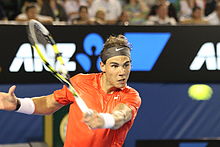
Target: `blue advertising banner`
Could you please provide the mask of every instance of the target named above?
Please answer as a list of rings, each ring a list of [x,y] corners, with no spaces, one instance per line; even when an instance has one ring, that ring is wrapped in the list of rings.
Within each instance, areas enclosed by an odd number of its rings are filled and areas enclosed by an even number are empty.
[[[124,34],[132,44],[132,69],[130,81],[133,82],[219,82],[220,58],[219,59],[220,50],[219,39],[218,35],[220,31],[217,26],[157,26],[159,27],[151,26],[79,26],[47,26],[56,40],[58,47],[62,53],[71,75],[74,75],[78,73],[100,72],[99,64],[100,60],[99,55],[102,49],[103,44],[106,38],[110,35]],[[0,40],[1,47],[4,51],[0,56],[0,76],[5,78],[0,79],[0,83],[9,83],[13,82],[20,83],[54,83],[58,81],[50,75],[46,70],[41,61],[36,53],[31,47],[28,41],[26,31],[26,26],[14,26],[0,25],[0,33],[3,37]],[[52,64],[56,66],[54,55],[51,51],[52,48],[49,45],[45,47],[45,52]],[[21,76],[25,76],[25,78],[17,78]],[[39,75],[42,78],[38,79]]]

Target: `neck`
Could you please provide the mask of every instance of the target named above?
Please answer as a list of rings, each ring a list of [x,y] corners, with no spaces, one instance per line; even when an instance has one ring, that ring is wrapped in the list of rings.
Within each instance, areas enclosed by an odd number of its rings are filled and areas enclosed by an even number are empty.
[[[114,92],[114,90],[115,92],[117,88],[113,87],[112,86],[106,78],[105,73],[103,73],[101,77],[101,82],[100,80],[101,88],[105,93],[106,93],[110,94]]]

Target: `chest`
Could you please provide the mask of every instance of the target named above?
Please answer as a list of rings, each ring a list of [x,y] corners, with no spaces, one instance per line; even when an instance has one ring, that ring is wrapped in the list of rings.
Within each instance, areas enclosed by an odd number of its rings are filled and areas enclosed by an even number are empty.
[[[78,93],[83,100],[84,100],[88,107],[92,109],[97,111],[98,112],[107,113],[111,113],[113,109],[114,109],[117,104],[121,103],[123,97],[123,93],[120,91],[113,92],[112,94],[107,94],[105,93],[101,90],[92,86],[82,86],[77,88]]]

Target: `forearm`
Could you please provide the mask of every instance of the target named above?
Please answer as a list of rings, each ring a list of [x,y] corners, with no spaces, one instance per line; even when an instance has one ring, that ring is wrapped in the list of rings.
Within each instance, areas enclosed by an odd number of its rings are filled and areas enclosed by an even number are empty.
[[[23,102],[22,102],[20,107],[17,112],[25,113],[28,112],[27,114],[34,114],[43,115],[47,115],[51,114],[61,108],[64,105],[62,105],[55,101],[54,96],[53,98],[53,93],[52,95],[43,96],[39,97],[36,97],[25,100],[24,99],[17,99],[21,102],[23,100]],[[33,109],[33,113],[28,113],[30,112],[29,109]],[[20,111],[22,108],[23,106],[23,110],[21,111]],[[24,106],[27,105],[29,106]]]
[[[63,105],[62,105],[55,101],[53,94],[49,95],[40,97],[35,97],[32,99],[35,105],[35,109],[34,114],[47,115],[51,114],[60,109]]]
[[[84,121],[89,127],[93,129],[100,128],[104,128],[117,129],[124,125],[124,124],[130,120],[131,120],[132,116],[132,112],[131,108],[126,105],[121,103],[122,104],[118,104],[114,109],[112,113],[98,113],[95,111],[93,111],[92,115],[90,114],[85,113],[84,116]]]
[[[124,125],[127,122],[131,120],[132,116],[132,112],[131,108],[124,104],[120,104],[116,106],[112,113],[113,117],[115,121],[115,123],[113,127],[111,128],[113,129],[117,129]]]

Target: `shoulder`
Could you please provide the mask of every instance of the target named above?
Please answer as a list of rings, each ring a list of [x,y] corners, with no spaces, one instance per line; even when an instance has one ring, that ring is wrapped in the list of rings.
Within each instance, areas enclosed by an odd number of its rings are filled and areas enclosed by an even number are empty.
[[[24,13],[22,13],[18,15],[17,18],[22,19],[27,19],[27,15]]]
[[[122,90],[126,95],[138,98],[140,98],[139,93],[138,91],[133,88],[129,86],[127,86]]]
[[[122,100],[121,98],[121,103],[123,103],[129,106],[133,111],[133,112],[137,112],[137,111],[139,108],[141,104],[141,99],[138,92],[133,88],[132,88],[128,86],[122,90],[124,93]]]
[[[173,17],[170,17],[169,20],[171,24],[172,25],[176,25],[177,22],[176,21]]]
[[[153,16],[149,16],[148,21],[153,21],[158,20],[160,19],[156,16],[152,15]]]
[[[70,79],[70,81],[73,86],[74,87],[89,88],[94,87],[92,88],[96,88],[98,87],[101,74],[102,73],[93,73],[89,74],[78,74],[74,76]]]
[[[74,76],[70,79],[70,81],[76,83],[87,82],[92,81],[96,79],[100,76],[100,73],[96,73],[86,74],[79,73],[81,74],[78,74]]]
[[[192,19],[190,18],[185,18],[181,20],[180,23],[183,24],[187,24],[192,23]]]

